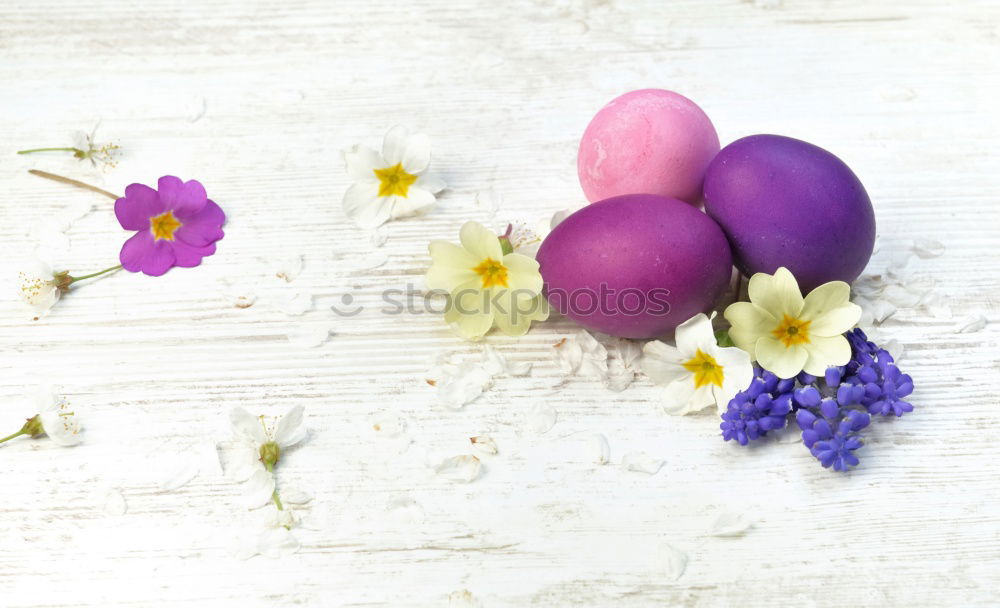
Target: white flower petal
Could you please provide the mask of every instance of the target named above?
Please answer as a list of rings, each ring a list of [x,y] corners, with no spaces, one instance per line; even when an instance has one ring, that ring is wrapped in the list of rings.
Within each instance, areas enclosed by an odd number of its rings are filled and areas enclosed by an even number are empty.
[[[307,432],[304,426],[304,405],[296,405],[284,416],[279,420],[275,428],[274,437],[274,441],[282,448],[290,447],[296,444],[305,438]]]
[[[240,407],[235,407],[230,412],[230,419],[234,432],[236,436],[257,446],[263,445],[269,441],[260,418],[250,414],[244,409]]]
[[[470,442],[473,450],[485,455],[496,455],[498,452],[498,448],[496,443],[490,436],[475,436],[470,438]]]
[[[376,228],[388,221],[391,217],[393,201],[391,197],[378,197],[379,183],[375,180],[355,181],[344,194],[343,203],[344,214],[360,227],[369,229]]]
[[[263,468],[259,468],[244,484],[243,489],[243,501],[245,506],[249,509],[253,509],[261,507],[271,501],[275,488],[275,480],[273,474],[267,471]]]
[[[666,580],[672,581],[676,581],[684,574],[688,561],[688,555],[670,545],[663,545],[660,549],[657,556],[657,564],[663,573]]]
[[[974,314],[965,318],[954,326],[954,331],[957,333],[975,333],[980,331],[988,325],[988,320],[983,314]]]
[[[591,442],[594,463],[602,465],[607,464],[610,460],[610,447],[607,439],[603,434],[597,433],[591,436]]]
[[[17,280],[18,295],[21,303],[26,308],[33,319],[39,319],[45,316],[58,300],[61,294],[53,281],[54,273],[50,267],[40,260],[35,259],[24,263],[18,271]]]
[[[945,250],[944,244],[934,239],[916,239],[913,244],[913,250],[919,258],[926,259],[935,258],[941,256]]]
[[[712,390],[712,385],[708,384],[696,389],[693,373],[688,373],[686,377],[680,378],[663,387],[663,406],[666,413],[673,415],[684,415],[699,412],[716,403]]]
[[[791,347],[785,347],[783,343],[772,336],[764,336],[759,338],[755,346],[756,358],[761,367],[775,374],[782,379],[792,378],[802,371],[809,354],[802,345],[795,345]]]
[[[420,187],[414,186],[408,187],[407,196],[394,196],[390,212],[390,219],[398,219],[417,215],[433,206],[436,201],[435,195],[431,192]]]
[[[732,347],[717,348],[713,354],[716,360],[723,368],[723,387],[713,387],[713,393],[719,413],[726,411],[729,401],[739,392],[749,387],[753,379],[753,368],[749,354],[740,348]]]
[[[347,172],[351,179],[357,181],[369,181],[375,177],[374,170],[386,166],[386,163],[379,153],[369,147],[358,144],[348,149],[342,150],[342,155],[345,162]]]
[[[526,417],[526,426],[532,432],[538,434],[543,434],[549,431],[555,425],[558,416],[556,410],[550,405],[546,403],[536,403],[529,411]]]
[[[407,142],[409,138],[409,131],[404,125],[393,125],[384,136],[382,147],[382,156],[388,166],[393,166],[402,162],[406,150]]]
[[[669,384],[690,374],[682,365],[683,361],[679,349],[659,341],[650,341],[644,345],[643,350],[644,356],[640,364],[642,370],[654,383],[662,385]]]
[[[729,512],[724,512],[719,515],[713,523],[709,532],[710,535],[716,537],[736,537],[741,536],[753,525],[754,520],[742,514]]]
[[[282,312],[290,316],[301,316],[314,309],[314,302],[313,295],[305,292],[296,292],[289,295],[280,303],[279,307]]]
[[[67,447],[76,445],[81,442],[80,432],[82,428],[75,414],[68,409],[68,405],[65,399],[58,398],[53,395],[49,405],[41,409],[39,416],[45,434],[56,444]],[[52,389],[42,387],[42,396]]]
[[[809,357],[803,365],[803,370],[810,374],[817,376],[823,376],[828,366],[837,366],[846,364],[851,359],[851,351],[849,343],[845,337],[840,335],[830,337],[820,336],[811,336],[808,344],[804,345]]]
[[[466,362],[436,382],[437,396],[439,402],[450,409],[456,410],[460,409],[480,396],[492,383],[492,375],[480,365],[472,362]]]
[[[263,469],[263,465],[260,460],[259,448],[256,444],[242,443],[227,452],[226,467],[226,474],[232,479],[236,481],[244,481],[248,479],[252,476],[259,470]]]
[[[703,313],[699,313],[676,327],[675,334],[675,342],[678,350],[681,354],[682,359],[687,360],[695,356],[698,350],[708,353],[717,346],[713,331],[711,320]]]
[[[861,308],[855,304],[850,303],[850,288],[847,283],[840,281],[832,281],[819,286],[807,295],[799,318],[810,322],[809,329],[810,335],[833,336],[841,334],[852,328],[857,322],[861,315]]]
[[[759,306],[779,320],[786,314],[795,318],[799,317],[804,301],[797,283],[791,272],[786,267],[780,267],[773,276],[765,273],[757,273],[752,276],[748,285],[748,294],[751,302]]]
[[[624,470],[645,473],[649,475],[656,474],[664,464],[664,461],[653,457],[644,452],[630,452],[623,457],[621,466]]]
[[[429,166],[431,159],[430,141],[428,136],[424,134],[416,134],[408,138],[405,144],[405,150],[401,161],[404,169],[407,173],[418,175],[426,171]]]
[[[439,475],[451,481],[468,483],[473,481],[478,478],[481,472],[482,465],[480,459],[473,455],[460,455],[444,459],[435,468],[435,472]]]
[[[271,272],[278,278],[288,282],[293,282],[301,272],[304,264],[304,256],[301,254],[291,254],[293,255],[279,256],[271,260],[269,264]]]
[[[299,550],[301,546],[299,542],[291,532],[283,527],[278,527],[265,530],[260,534],[257,543],[257,552],[267,557],[276,558],[294,554]]]
[[[426,190],[431,193],[436,195],[447,187],[447,185],[443,179],[435,175],[422,174],[418,178],[414,185]]]
[[[192,458],[182,458],[181,461],[172,468],[165,477],[161,478],[158,484],[160,490],[165,491],[172,491],[184,486],[198,476],[200,469],[197,461]]]
[[[467,339],[473,340],[477,340],[483,336],[492,328],[494,321],[494,316],[492,312],[477,311],[475,305],[464,308],[467,312],[459,313],[459,309],[453,306],[446,312],[445,319],[447,323],[453,324],[461,335]],[[467,297],[462,299],[468,301]]]
[[[284,504],[297,505],[303,505],[309,503],[313,497],[306,492],[295,488],[284,488],[280,494],[280,499]]]
[[[483,225],[473,221],[469,221],[462,226],[460,232],[460,239],[462,246],[480,262],[488,258],[499,261],[503,258],[501,246],[497,235]]]

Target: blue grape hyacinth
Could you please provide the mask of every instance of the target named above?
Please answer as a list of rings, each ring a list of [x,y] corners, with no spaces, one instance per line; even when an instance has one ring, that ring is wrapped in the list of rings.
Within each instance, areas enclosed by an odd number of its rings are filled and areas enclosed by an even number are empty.
[[[847,365],[828,368],[822,378],[803,373],[792,379],[780,379],[774,374],[755,365],[755,378],[749,387],[735,396],[729,403],[720,425],[724,441],[734,440],[743,445],[766,435],[768,431],[785,428],[790,414],[794,414],[804,444],[823,467],[845,472],[860,463],[856,453],[864,444],[862,430],[869,426],[873,415],[898,417],[913,410],[912,404],[905,400],[913,391],[913,379],[899,370],[890,354],[869,340],[862,330],[857,328],[845,334],[851,347],[852,355]]]

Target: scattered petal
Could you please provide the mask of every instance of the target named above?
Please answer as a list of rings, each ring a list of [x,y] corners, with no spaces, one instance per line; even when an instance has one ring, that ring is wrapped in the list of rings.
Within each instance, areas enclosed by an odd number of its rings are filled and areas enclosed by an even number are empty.
[[[494,440],[488,436],[475,436],[469,438],[473,449],[480,453],[487,455],[496,455],[498,452],[498,448]]]
[[[266,530],[258,537],[257,552],[266,557],[276,558],[297,553],[301,546],[299,542],[291,532],[283,527],[279,527]]]
[[[103,508],[105,513],[112,516],[123,516],[127,511],[127,503],[121,491],[113,487],[106,493]]]
[[[453,592],[449,595],[449,608],[481,608],[482,603],[475,598],[469,590],[461,590]]]
[[[987,326],[988,321],[984,315],[980,314],[974,314],[967,317],[955,325],[955,333],[974,333],[982,330]]]
[[[607,438],[602,434],[597,433],[591,436],[591,443],[594,457],[593,462],[600,465],[607,464],[610,460],[610,447]]]
[[[392,497],[387,502],[386,509],[394,519],[401,523],[412,524],[419,524],[424,522],[426,518],[424,510],[411,496],[400,494]]]
[[[303,269],[304,261],[304,256],[299,254],[276,258],[270,264],[271,270],[276,277],[287,282],[292,282],[297,278]]]
[[[709,534],[716,537],[734,537],[741,536],[754,524],[753,520],[742,514],[730,512],[722,512],[716,519],[712,525]]]
[[[550,430],[555,424],[557,420],[557,413],[555,409],[546,403],[536,403],[531,409],[527,416],[527,427],[533,432],[539,434],[543,434]]]
[[[314,348],[319,346],[326,342],[330,337],[332,333],[332,328],[326,325],[306,325],[291,328],[286,336],[289,342],[293,345],[302,348]]]
[[[451,481],[468,483],[473,481],[479,477],[482,466],[480,459],[473,455],[460,455],[445,459],[435,467],[435,472],[439,475]]]
[[[378,248],[384,246],[388,238],[388,232],[383,225],[371,231],[369,235],[369,241],[372,246]]]
[[[300,316],[313,309],[314,305],[313,297],[310,293],[298,292],[293,294],[284,301],[280,308],[281,311],[290,316]]]
[[[604,346],[585,330],[581,330],[578,334],[562,339],[554,345],[554,355],[555,361],[560,370],[567,376],[576,375],[593,378],[604,379],[608,374],[607,351]]]
[[[686,569],[688,561],[687,554],[666,543],[660,547],[657,557],[658,559],[658,564],[664,575],[669,580],[678,580],[684,573]]]
[[[313,497],[306,492],[295,488],[283,488],[280,493],[280,498],[284,504],[295,505],[303,505],[309,503]]]
[[[623,457],[622,464],[624,470],[645,473],[651,475],[656,474],[664,464],[664,461],[653,457],[644,452],[630,452]]]
[[[371,417],[371,424],[372,428],[379,437],[388,438],[392,438],[397,437],[403,433],[406,427],[405,421],[394,413],[379,413]]]
[[[170,471],[168,475],[159,481],[159,488],[163,491],[172,491],[182,487],[198,476],[200,469],[198,462],[190,458],[185,458]]]
[[[923,259],[929,259],[941,256],[945,251],[945,245],[939,241],[932,239],[916,239],[913,244],[913,250],[916,255]]]

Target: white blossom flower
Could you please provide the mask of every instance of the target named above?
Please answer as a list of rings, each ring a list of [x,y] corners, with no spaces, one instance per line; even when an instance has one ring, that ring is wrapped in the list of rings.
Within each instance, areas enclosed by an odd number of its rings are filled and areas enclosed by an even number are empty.
[[[851,351],[848,341],[842,334],[852,328],[859,320],[862,314],[861,307],[850,302],[850,287],[846,282],[837,281],[828,282],[814,289],[804,299],[793,274],[783,266],[772,275],[761,273],[754,274],[749,281],[748,292],[750,302],[738,302],[730,305],[723,315],[733,325],[729,333],[735,345],[746,351],[765,369],[774,373],[781,378],[791,378],[802,371],[821,377],[829,366],[845,365],[851,357]]]
[[[34,395],[35,403],[38,409],[38,416],[45,434],[55,443],[62,446],[73,446],[81,442],[79,434],[82,428],[74,412],[69,410],[69,403],[66,398],[56,395],[51,386],[43,385],[38,387]]]
[[[538,262],[527,256],[503,250],[498,236],[481,224],[471,221],[464,224],[460,232],[461,246],[445,241],[433,241],[428,248],[433,262],[426,275],[428,288],[446,290],[451,296],[444,319],[454,325],[463,336],[470,339],[479,339],[495,325],[506,334],[513,336],[525,335],[532,322],[548,319],[549,305],[541,293],[543,283]]]
[[[390,220],[413,215],[433,205],[436,200],[435,195],[446,187],[445,183],[439,178],[425,174],[431,159],[429,139],[423,134],[411,135],[406,128],[398,125],[390,129],[384,137],[381,153],[359,144],[343,152],[348,174],[355,181],[344,194],[343,205],[346,215],[362,228],[375,228]]]
[[[273,499],[275,492],[274,466],[279,460],[284,450],[295,445],[304,439],[307,433],[303,423],[304,407],[300,405],[294,407],[274,424],[268,427],[263,416],[255,417],[238,406],[230,412],[230,418],[238,445],[234,458],[231,473],[238,481],[244,481],[244,497],[247,507],[252,509],[262,506]]]
[[[55,273],[50,266],[41,260],[35,259],[27,262],[19,269],[17,278],[19,299],[29,312],[32,318],[37,320],[45,316],[60,298],[62,291],[60,287],[61,279],[65,278],[62,273]]]
[[[676,327],[675,334],[676,347],[657,341],[648,342],[644,348],[644,357],[641,362],[642,369],[656,384],[665,384],[664,399],[664,409],[671,414],[681,415],[698,412],[713,404],[722,412],[736,393],[748,387],[753,377],[753,370],[749,355],[739,348],[718,346],[712,330],[711,320],[702,312]]]

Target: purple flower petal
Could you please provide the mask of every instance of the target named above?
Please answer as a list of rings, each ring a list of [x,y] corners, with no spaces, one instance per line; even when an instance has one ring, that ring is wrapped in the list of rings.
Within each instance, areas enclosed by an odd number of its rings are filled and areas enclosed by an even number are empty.
[[[175,257],[171,243],[163,240],[155,241],[149,230],[144,230],[137,233],[123,244],[120,254],[120,261],[124,269],[133,272],[142,272],[150,276],[161,276],[174,265]]]
[[[125,187],[125,197],[117,199],[114,207],[116,216],[121,226],[127,230],[141,230],[149,228],[150,218],[162,212],[163,206],[156,191],[146,185],[135,183]]]
[[[203,247],[195,247],[179,241],[175,241],[172,246],[176,260],[176,266],[189,268],[199,266],[203,258],[214,254],[216,250],[215,242]]]
[[[162,176],[158,182],[158,193],[164,209],[173,210],[176,217],[183,220],[199,212],[207,203],[207,192],[201,183],[195,180],[185,182],[174,176]]]
[[[175,232],[176,241],[182,241],[188,245],[196,247],[203,247],[222,239],[224,234],[221,228],[225,221],[225,214],[217,204],[209,199],[202,209],[197,213],[181,220],[182,226]]]

